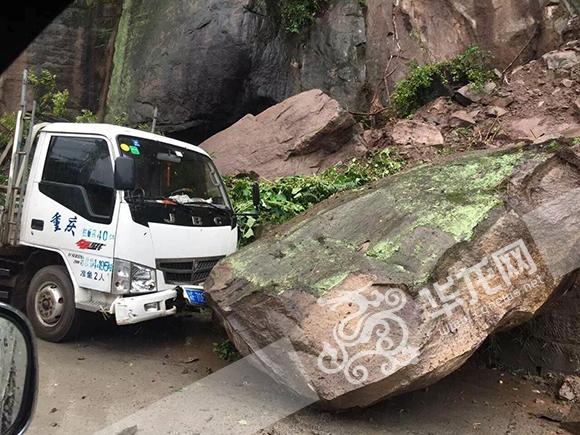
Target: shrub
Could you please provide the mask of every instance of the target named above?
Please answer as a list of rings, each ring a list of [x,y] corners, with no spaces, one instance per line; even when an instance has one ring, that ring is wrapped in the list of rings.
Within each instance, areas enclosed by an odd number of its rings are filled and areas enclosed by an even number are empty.
[[[285,30],[290,33],[297,34],[303,31],[307,27],[312,24],[316,16],[319,11],[324,0],[281,0],[279,5],[282,24]]]
[[[52,100],[53,106],[52,112],[56,117],[63,118],[67,115],[67,106],[69,98],[69,93],[68,88],[64,90],[55,92],[52,96]]]
[[[28,74],[28,82],[33,88],[38,105],[38,110],[43,113],[52,113],[53,105],[53,95],[57,92],[56,81],[56,75],[45,69],[42,69],[38,75],[31,71]]]
[[[221,359],[228,362],[233,362],[241,358],[241,356],[233,344],[229,340],[225,340],[225,341],[213,343],[213,350],[216,355]]]
[[[0,149],[10,144],[13,138],[15,130],[16,124],[16,113],[12,112],[7,112],[0,115]]]
[[[255,239],[255,228],[260,224],[280,224],[303,212],[313,205],[322,201],[336,193],[360,187],[368,183],[392,174],[403,168],[404,162],[393,154],[390,149],[385,149],[365,159],[354,159],[349,162],[331,167],[318,175],[306,176],[294,176],[284,177],[274,181],[260,181],[261,197],[261,210],[258,218],[249,217],[240,219],[241,237],[241,244],[245,245]],[[247,213],[253,211],[252,194],[252,180],[248,178],[231,178],[226,178],[226,183],[237,213]]]
[[[494,77],[488,65],[488,55],[478,47],[472,47],[451,60],[438,63],[420,66],[415,63],[411,65],[407,78],[398,83],[392,97],[392,105],[397,115],[403,117],[408,116],[421,106],[439,96],[451,94],[451,88],[471,84],[477,90],[481,90],[487,82]]]
[[[28,83],[32,85],[34,92],[35,98],[38,104],[37,110],[41,113],[47,114],[51,114],[56,117],[63,118],[67,116],[67,107],[70,94],[68,89],[58,91],[56,84],[56,75],[43,68],[38,76],[34,72],[30,71],[28,75]]]
[[[97,116],[90,110],[86,109],[82,109],[80,114],[79,115],[75,117],[75,122],[78,123],[96,123],[97,121]]]

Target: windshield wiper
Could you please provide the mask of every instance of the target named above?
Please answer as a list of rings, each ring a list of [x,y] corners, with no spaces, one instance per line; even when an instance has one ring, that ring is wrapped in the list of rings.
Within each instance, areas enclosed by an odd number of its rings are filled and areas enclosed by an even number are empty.
[[[180,203],[180,205],[187,206],[195,205],[196,206],[206,206],[219,211],[228,213],[229,214],[233,214],[232,210],[226,207],[221,207],[209,202],[203,201],[189,201],[191,202]]]
[[[145,198],[145,201],[148,201],[168,205],[175,206],[183,210],[187,210],[189,214],[193,215],[193,210],[191,206],[206,206],[213,209],[229,215],[234,213],[228,208],[223,208],[211,203],[203,201],[178,202],[168,197],[159,197],[155,198]]]

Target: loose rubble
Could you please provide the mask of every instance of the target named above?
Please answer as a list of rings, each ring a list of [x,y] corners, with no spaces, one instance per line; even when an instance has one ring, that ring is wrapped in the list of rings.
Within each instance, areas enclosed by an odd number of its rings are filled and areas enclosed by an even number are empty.
[[[580,65],[580,41],[571,41],[558,50],[546,54],[542,59],[531,62],[506,73],[503,81],[485,86],[483,90],[477,91],[469,86],[459,89],[452,98],[440,98],[420,109],[408,120],[394,121],[378,131],[397,131],[401,124],[408,125],[412,122],[426,129],[439,130],[445,140],[433,141],[430,146],[416,147],[379,132],[365,133],[370,148],[392,146],[411,161],[429,162],[453,153],[477,149],[499,149],[519,142],[543,144],[563,138],[574,139],[580,137]]]
[[[580,400],[580,377],[576,376],[569,376],[564,379],[562,386],[560,387],[558,395],[560,399],[571,401],[575,401]]]

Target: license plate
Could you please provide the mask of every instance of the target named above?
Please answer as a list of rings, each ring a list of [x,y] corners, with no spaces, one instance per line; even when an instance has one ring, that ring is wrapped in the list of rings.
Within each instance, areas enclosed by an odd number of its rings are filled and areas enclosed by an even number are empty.
[[[207,305],[206,296],[205,292],[204,291],[199,289],[195,289],[185,288],[185,292],[189,301],[192,305],[198,305],[202,306]]]

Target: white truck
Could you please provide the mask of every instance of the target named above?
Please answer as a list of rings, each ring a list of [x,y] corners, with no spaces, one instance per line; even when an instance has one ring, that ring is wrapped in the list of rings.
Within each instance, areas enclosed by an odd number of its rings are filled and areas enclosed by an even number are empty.
[[[34,105],[31,115],[26,115],[24,92],[18,117],[5,203],[0,228],[0,297],[25,310],[38,337],[48,341],[59,342],[74,336],[81,326],[81,311],[100,312],[114,316],[118,325],[132,324],[175,314],[179,303],[204,305],[203,283],[216,263],[236,250],[238,237],[237,220],[220,175],[208,154],[197,146],[150,133],[113,125],[64,123],[40,124],[31,129],[26,142],[21,137],[26,118],[34,126]],[[254,189],[254,204],[259,204],[259,192]]]

